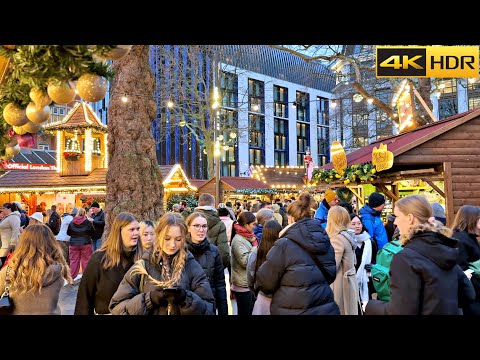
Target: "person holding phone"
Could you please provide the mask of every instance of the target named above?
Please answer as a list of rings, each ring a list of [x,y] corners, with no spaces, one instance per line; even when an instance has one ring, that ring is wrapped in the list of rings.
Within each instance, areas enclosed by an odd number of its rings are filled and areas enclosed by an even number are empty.
[[[214,297],[207,277],[201,266],[187,249],[185,239],[187,232],[187,228],[182,217],[172,213],[166,213],[159,220],[155,230],[156,239],[150,252],[145,252],[141,260],[137,261],[126,274],[112,297],[109,307],[112,314],[117,315],[214,315]]]

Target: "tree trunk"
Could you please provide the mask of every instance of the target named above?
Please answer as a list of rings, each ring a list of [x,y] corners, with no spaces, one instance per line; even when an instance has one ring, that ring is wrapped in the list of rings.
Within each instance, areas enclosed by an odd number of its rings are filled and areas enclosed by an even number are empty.
[[[155,80],[148,62],[149,45],[135,45],[125,57],[113,63],[116,75],[111,87],[111,93],[108,111],[108,143],[109,161],[107,174],[106,209],[106,236],[117,214],[121,212],[130,212],[140,220],[148,219],[156,221],[163,212],[163,192],[162,179],[157,162],[154,139],[152,133],[152,120],[155,115],[156,107],[154,99],[154,90]],[[125,104],[121,99],[124,95],[129,99]]]
[[[419,78],[418,81],[418,91],[420,95],[428,106],[430,110],[433,110],[433,105],[430,98],[431,86],[431,78]],[[433,122],[428,113],[420,103],[417,120],[417,125],[420,126]]]

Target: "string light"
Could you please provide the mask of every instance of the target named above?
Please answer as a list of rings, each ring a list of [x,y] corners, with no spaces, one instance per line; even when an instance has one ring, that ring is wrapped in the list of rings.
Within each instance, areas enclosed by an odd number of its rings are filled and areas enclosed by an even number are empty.
[[[127,103],[128,102],[128,98],[126,96],[122,96],[121,99],[121,100],[123,103]]]

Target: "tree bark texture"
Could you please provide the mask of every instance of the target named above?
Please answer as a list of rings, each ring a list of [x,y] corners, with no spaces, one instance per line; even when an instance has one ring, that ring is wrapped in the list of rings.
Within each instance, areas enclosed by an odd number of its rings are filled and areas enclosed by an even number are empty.
[[[113,63],[113,67],[116,72],[111,88],[110,101],[108,111],[108,145],[109,161],[107,174],[106,209],[106,225],[105,232],[106,236],[117,214],[121,212],[129,212],[135,215],[139,221],[147,219],[157,221],[163,212],[163,192],[162,177],[160,173],[156,156],[155,142],[152,133],[152,120],[155,116],[156,107],[154,97],[154,90],[155,80],[148,61],[149,45],[135,45],[125,57]],[[129,99],[125,104],[121,99],[124,95]]]

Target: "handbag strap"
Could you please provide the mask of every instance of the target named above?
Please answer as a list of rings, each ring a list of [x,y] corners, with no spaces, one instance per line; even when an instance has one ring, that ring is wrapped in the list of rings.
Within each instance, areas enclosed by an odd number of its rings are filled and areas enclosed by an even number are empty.
[[[4,291],[0,298],[2,298],[5,296],[9,296],[9,289],[11,285],[10,276],[10,272],[11,268],[10,265],[7,265],[7,266]]]

